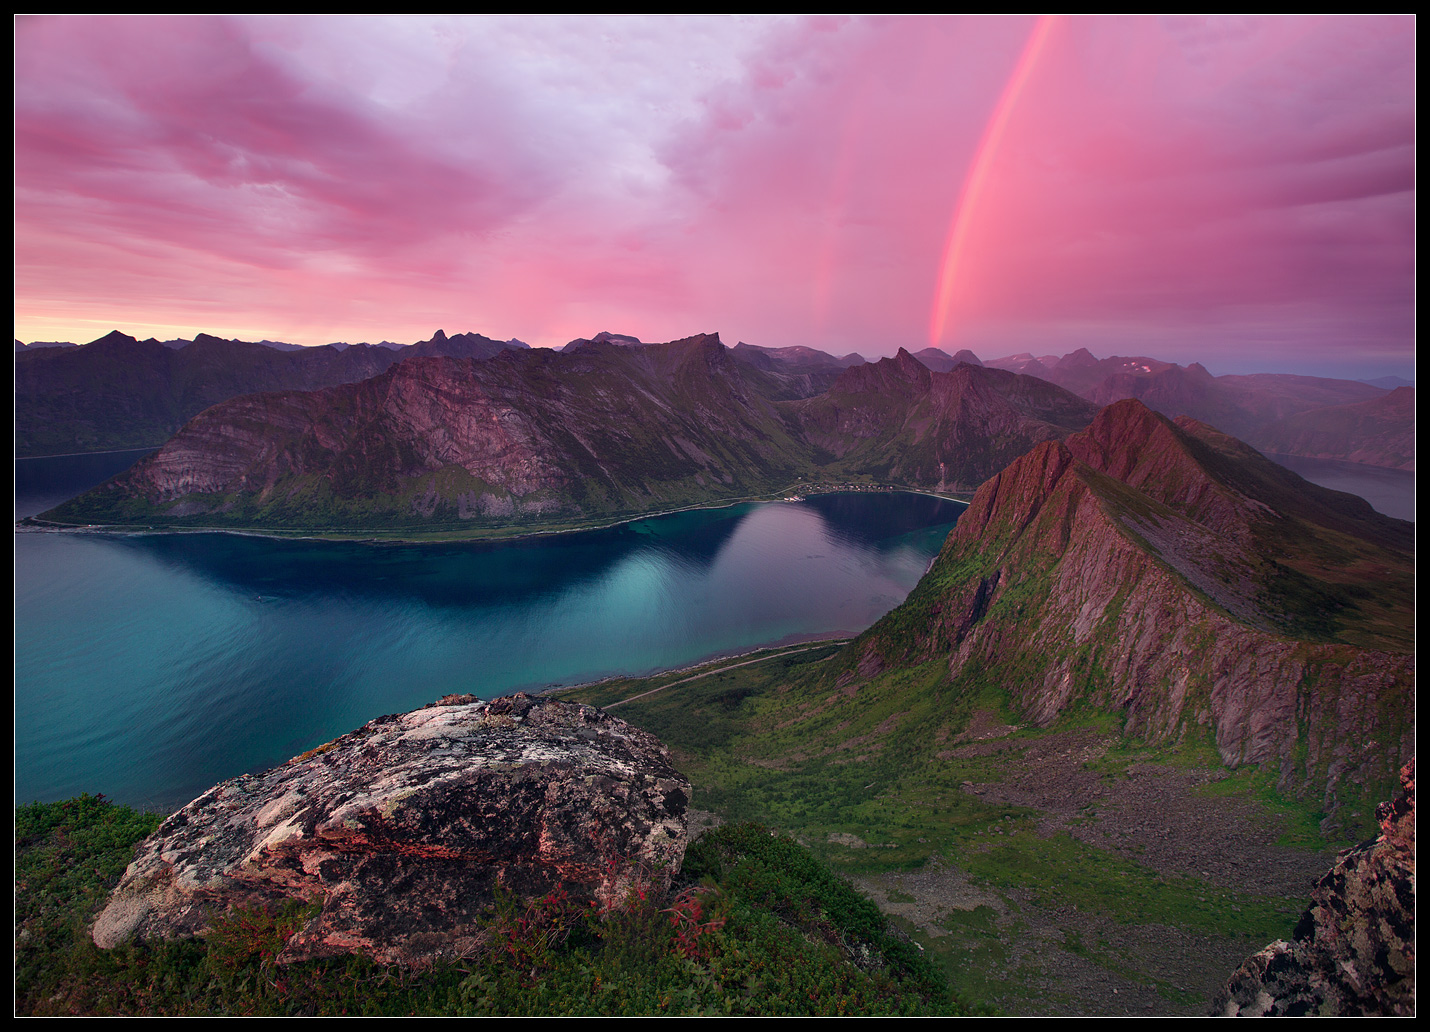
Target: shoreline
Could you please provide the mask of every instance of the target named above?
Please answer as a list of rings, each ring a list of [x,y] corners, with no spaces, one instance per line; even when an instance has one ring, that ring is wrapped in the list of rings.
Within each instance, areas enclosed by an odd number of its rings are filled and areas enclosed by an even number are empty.
[[[590,681],[566,685],[554,684],[536,690],[518,689],[509,694],[526,691],[536,695],[554,695],[558,693],[596,687],[622,680],[645,680],[677,674],[692,673],[713,665],[769,652],[776,655],[800,645],[811,646],[826,643],[853,641],[861,632],[815,632],[808,635],[794,634],[776,642],[757,646],[739,652],[719,653],[688,665],[657,670],[641,674],[616,674]]]
[[[41,455],[15,456],[15,462],[25,461],[62,458],[72,458],[130,453],[140,453],[151,454],[162,448],[163,444],[158,445],[70,453],[60,453]]]
[[[889,487],[864,488],[852,487],[817,490],[790,498],[795,486],[770,495],[746,497],[727,501],[698,504],[628,516],[592,525],[468,534],[458,531],[430,533],[445,535],[440,537],[365,536],[347,532],[289,532],[251,528],[155,527],[141,529],[137,526],[60,524],[29,515],[14,521],[14,533],[103,534],[119,536],[138,536],[176,534],[229,534],[278,540],[339,542],[378,545],[386,544],[401,545],[472,543],[501,543],[559,535],[611,529],[643,520],[695,511],[724,509],[744,504],[802,501],[809,497],[833,494],[902,493],[922,495],[966,506],[971,503],[971,497],[964,499],[921,488]]]

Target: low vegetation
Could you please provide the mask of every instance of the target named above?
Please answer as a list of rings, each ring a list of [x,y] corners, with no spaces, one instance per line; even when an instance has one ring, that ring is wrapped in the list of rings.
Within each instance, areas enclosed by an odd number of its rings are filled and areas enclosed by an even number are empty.
[[[908,934],[942,967],[960,998],[1016,1013],[1123,1012],[1089,998],[1088,981],[1102,976],[1139,991],[1157,1013],[1201,1013],[1211,993],[1243,957],[1292,931],[1314,877],[1330,865],[1336,845],[1319,835],[1315,809],[1275,793],[1274,777],[1255,769],[1226,772],[1209,742],[1191,739],[1158,748],[1125,736],[1119,720],[1102,712],[1075,710],[1047,730],[1023,726],[1006,693],[991,681],[966,678],[952,685],[942,660],[863,676],[837,642],[796,653],[772,650],[765,662],[713,663],[698,674],[610,682],[573,691],[572,696],[607,706],[627,698],[614,712],[662,737],[694,785],[694,805],[730,821],[756,821],[778,829],[836,870],[877,892]],[[1155,841],[1162,813],[1139,814],[1130,771],[1150,771],[1204,786],[1186,791],[1191,803],[1259,828],[1266,853],[1306,874],[1246,887],[1201,870]],[[1087,752],[1087,760],[1062,762],[1086,781],[1089,795],[1058,806],[1019,801],[1018,774],[1072,749]],[[1138,814],[1136,832],[1121,826]]]
[[[416,971],[380,967],[360,957],[280,966],[273,959],[306,914],[301,910],[228,914],[205,941],[95,948],[88,927],[139,840],[160,820],[92,797],[16,809],[17,1011],[36,1014],[929,1014],[1098,1011],[1086,996],[1087,972],[1140,989],[1157,1012],[1199,1013],[1213,981],[1230,973],[1226,963],[1290,932],[1305,902],[1305,889],[1265,892],[1171,865],[1139,839],[1097,838],[1117,821],[1110,808],[1138,770],[1209,771],[1215,755],[1203,741],[1151,750],[1095,714],[1073,714],[1049,730],[1022,727],[998,688],[950,685],[937,661],[862,679],[838,657],[842,641],[778,649],[648,679],[615,680],[570,691],[662,736],[695,786],[695,804],[720,824],[693,843],[671,892],[602,912],[562,896],[506,901],[492,910],[486,947],[459,963]],[[1330,857],[1313,811],[1277,795],[1271,779],[1256,770],[1215,772],[1195,794],[1210,804],[1259,814],[1271,846],[1323,869]],[[1068,743],[1100,743],[1077,768],[1109,794],[1061,815],[1013,797],[1019,768]],[[923,883],[961,888],[930,906]],[[1192,952],[1168,958],[1150,943]]]
[[[708,834],[688,851],[683,870],[669,894],[631,897],[621,906],[604,911],[557,893],[533,900],[505,899],[491,909],[486,945],[462,962],[415,971],[378,966],[360,957],[279,966],[274,957],[309,913],[297,904],[282,910],[232,912],[204,940],[98,949],[89,938],[89,924],[131,857],[133,845],[156,827],[161,818],[85,796],[65,802],[18,807],[16,814],[16,1011],[23,1014],[462,1015],[711,1014],[948,1014],[968,1011],[949,991],[945,976],[867,900],[802,847],[757,825],[733,825]]]

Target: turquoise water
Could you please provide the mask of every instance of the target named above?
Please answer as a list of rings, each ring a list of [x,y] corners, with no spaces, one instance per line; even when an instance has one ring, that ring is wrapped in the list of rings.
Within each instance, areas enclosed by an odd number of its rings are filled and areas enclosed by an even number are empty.
[[[16,800],[24,802],[100,792],[121,802],[164,809],[180,806],[219,780],[271,766],[386,713],[406,711],[454,691],[487,695],[671,668],[772,643],[862,630],[900,602],[921,576],[963,506],[917,494],[848,494],[682,513],[600,531],[494,544],[386,545],[285,541],[221,534],[123,536],[21,533],[16,535]],[[17,473],[17,516],[34,505],[43,485],[21,492]]]

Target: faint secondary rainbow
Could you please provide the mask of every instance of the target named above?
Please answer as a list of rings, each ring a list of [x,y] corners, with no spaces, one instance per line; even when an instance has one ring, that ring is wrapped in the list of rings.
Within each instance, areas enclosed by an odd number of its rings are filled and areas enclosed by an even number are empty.
[[[972,213],[980,197],[1012,112],[1041,54],[1053,24],[1053,16],[1043,15],[1036,20],[1020,57],[985,128],[951,221],[941,263],[937,290],[930,318],[929,345],[936,348],[943,337]]]

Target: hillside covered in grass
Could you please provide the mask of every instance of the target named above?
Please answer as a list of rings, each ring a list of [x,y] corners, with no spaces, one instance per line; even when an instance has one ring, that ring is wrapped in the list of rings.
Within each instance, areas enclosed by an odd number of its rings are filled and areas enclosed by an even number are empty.
[[[1320,833],[1321,812],[1277,791],[1274,774],[1257,768],[1225,769],[1209,733],[1160,746],[1125,734],[1119,718],[1083,707],[1040,729],[1012,710],[1008,693],[996,680],[950,682],[939,660],[846,680],[843,643],[770,651],[759,661],[714,662],[701,671],[606,683],[570,692],[662,737],[693,784],[693,804],[719,821],[762,821],[794,839],[869,893],[946,973],[958,997],[1014,1014],[1197,1014],[1248,953],[1291,932],[1313,881],[1329,867],[1337,844]]]

